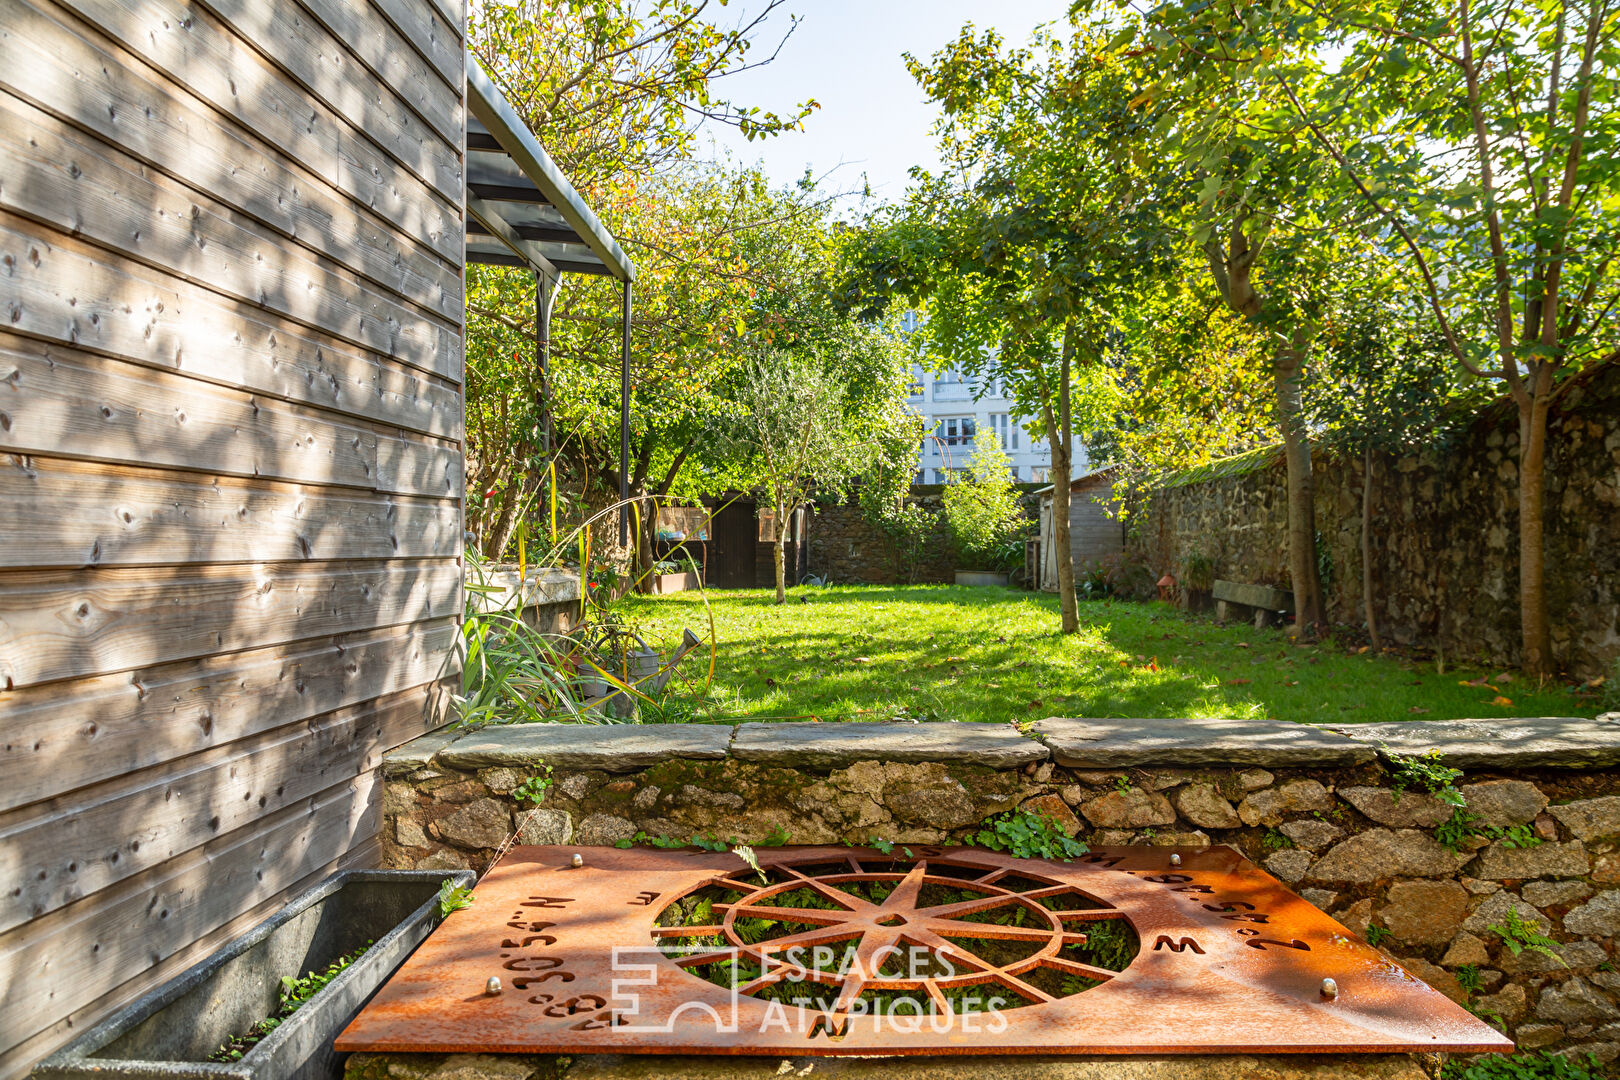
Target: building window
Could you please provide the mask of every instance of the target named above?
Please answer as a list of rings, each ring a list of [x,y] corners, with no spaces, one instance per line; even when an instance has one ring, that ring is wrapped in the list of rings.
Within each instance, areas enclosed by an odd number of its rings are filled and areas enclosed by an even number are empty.
[[[996,433],[999,444],[1004,451],[1016,451],[1019,447],[1019,430],[1017,425],[1012,422],[1009,414],[1001,413],[989,415],[991,429]]]
[[[1010,479],[1015,483],[1019,482],[1019,468],[1016,466],[1009,466]]]
[[[940,419],[934,433],[935,438],[942,446],[967,446],[972,444],[977,434],[975,417],[967,417],[946,417]]]
[[[1038,466],[1031,467],[1031,482],[1047,482],[1049,479],[1049,468]]]

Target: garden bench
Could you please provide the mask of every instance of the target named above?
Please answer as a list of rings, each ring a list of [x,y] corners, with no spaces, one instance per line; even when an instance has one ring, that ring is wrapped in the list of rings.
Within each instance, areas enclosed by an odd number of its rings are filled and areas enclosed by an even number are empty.
[[[1279,615],[1293,613],[1294,607],[1292,592],[1270,586],[1218,580],[1213,581],[1212,595],[1216,603],[1216,618],[1218,622],[1226,622],[1230,613],[1252,618],[1257,630],[1275,624]]]

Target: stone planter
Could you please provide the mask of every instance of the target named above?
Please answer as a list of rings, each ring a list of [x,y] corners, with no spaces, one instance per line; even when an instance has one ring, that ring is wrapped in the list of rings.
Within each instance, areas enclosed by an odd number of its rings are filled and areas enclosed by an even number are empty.
[[[167,983],[120,1010],[33,1068],[33,1080],[334,1080],[343,1074],[343,1058],[331,1049],[334,1038],[439,921],[435,895],[445,877],[470,886],[475,879],[470,872],[354,870],[337,873],[291,901],[286,908]],[[281,977],[319,970],[370,941],[369,949],[236,1062],[218,1063],[207,1060],[218,1048],[277,1010]]]
[[[656,594],[665,594],[697,589],[699,586],[698,575],[691,572],[656,575],[652,577],[652,592]]]
[[[983,587],[994,586],[1007,587],[1010,582],[1010,574],[1005,572],[957,570],[955,574],[955,584],[959,586],[968,586]]]

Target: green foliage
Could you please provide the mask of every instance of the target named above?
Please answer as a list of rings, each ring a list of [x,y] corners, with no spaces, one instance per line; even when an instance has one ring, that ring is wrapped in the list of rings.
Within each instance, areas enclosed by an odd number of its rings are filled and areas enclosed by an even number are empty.
[[[301,976],[282,976],[277,1010],[275,1014],[258,1022],[246,1032],[229,1040],[209,1056],[208,1061],[227,1063],[239,1060],[257,1044],[324,988],[340,973],[364,955],[373,942],[367,941],[364,945],[339,958],[320,971],[310,971]]]
[[[994,435],[978,437],[966,478],[955,478],[945,489],[942,496],[944,520],[954,547],[966,564],[964,569],[1000,569],[1008,562],[1008,546],[1018,555],[1017,539],[1024,530],[1026,522],[1010,477],[1006,455]]]
[[[678,849],[688,846],[688,841],[674,839],[664,835],[652,836],[639,829],[633,837],[617,841],[614,846],[620,849],[628,849],[639,844],[646,844],[653,847],[663,849]],[[723,844],[720,848],[714,850],[724,850]]]
[[[1456,853],[1470,839],[1482,833],[1474,824],[1478,817],[1461,807],[1455,807],[1450,818],[1437,827],[1435,837],[1441,844]]]
[[[469,576],[460,643],[462,657],[461,692],[456,699],[461,725],[538,721],[563,716],[586,718],[571,672],[563,662],[574,643],[539,631],[525,622],[516,610],[486,611],[479,599],[502,591],[487,581],[488,567],[475,550],[466,552]]]
[[[1089,848],[1084,843],[1066,835],[1057,822],[1048,817],[1028,811],[1021,810],[1003,814],[988,820],[985,826],[968,838],[969,843],[995,851],[1006,852],[1018,858],[1038,858],[1067,860],[1087,852]]]
[[[1270,852],[1294,847],[1293,841],[1275,828],[1269,828],[1262,838],[1262,846],[1265,851]]]
[[[438,908],[441,918],[447,918],[451,913],[471,907],[475,899],[471,886],[457,885],[453,879],[447,878],[442,882],[436,898]]]
[[[1277,465],[1281,460],[1281,448],[1273,445],[1266,445],[1195,466],[1191,466],[1157,476],[1152,480],[1155,488],[1168,488],[1200,484],[1213,480],[1247,475]]]
[[[863,485],[861,503],[867,520],[875,526],[889,542],[899,576],[909,582],[914,581],[924,565],[924,558],[931,550],[934,536],[940,521],[939,513],[927,510],[917,504],[904,501],[881,501],[870,497]]]
[[[1518,1053],[1511,1055],[1484,1055],[1471,1061],[1453,1060],[1446,1062],[1440,1073],[1441,1080],[1599,1080],[1612,1075],[1593,1055],[1567,1057],[1547,1051]]]
[[[784,545],[793,517],[818,491],[840,497],[888,443],[873,430],[873,413],[859,408],[840,360],[811,347],[789,349],[760,347],[744,362],[734,393],[735,405],[722,439],[754,477],[773,516],[778,603],[785,599]],[[889,373],[891,395],[899,401],[899,368]]]
[[[538,805],[544,800],[547,791],[554,783],[551,766],[542,763],[537,766],[542,770],[541,774],[526,778],[511,794],[517,802]]]
[[[1546,936],[1532,923],[1524,921],[1516,908],[1508,908],[1502,923],[1489,925],[1486,930],[1497,935],[1516,958],[1527,950],[1540,954],[1568,968],[1568,965],[1557,951],[1559,944],[1556,940]]]
[[[1191,590],[1207,592],[1212,589],[1216,573],[1215,561],[1195,548],[1183,559],[1181,568],[1182,586]]]
[[[1455,807],[1464,806],[1465,800],[1454,783],[1464,775],[1461,770],[1444,765],[1438,750],[1421,755],[1404,755],[1392,750],[1386,745],[1380,744],[1380,750],[1393,779],[1392,794],[1398,800],[1400,793],[1415,785],[1442,802]]]
[[[1454,970],[1454,975],[1460,988],[1469,994],[1478,993],[1483,987],[1481,972],[1476,965],[1463,965]]]
[[[1387,928],[1372,924],[1368,924],[1364,937],[1368,944],[1376,948],[1381,946],[1383,942],[1392,938],[1393,934]]]

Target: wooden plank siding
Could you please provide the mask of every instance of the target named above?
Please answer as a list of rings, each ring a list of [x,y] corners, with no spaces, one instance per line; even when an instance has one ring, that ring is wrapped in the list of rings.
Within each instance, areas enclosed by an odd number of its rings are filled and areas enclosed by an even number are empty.
[[[384,752],[446,721],[454,679],[463,576],[464,0],[0,0],[0,883],[0,1080],[12,1080],[98,1019],[275,911],[288,896],[340,867],[376,864]]]

